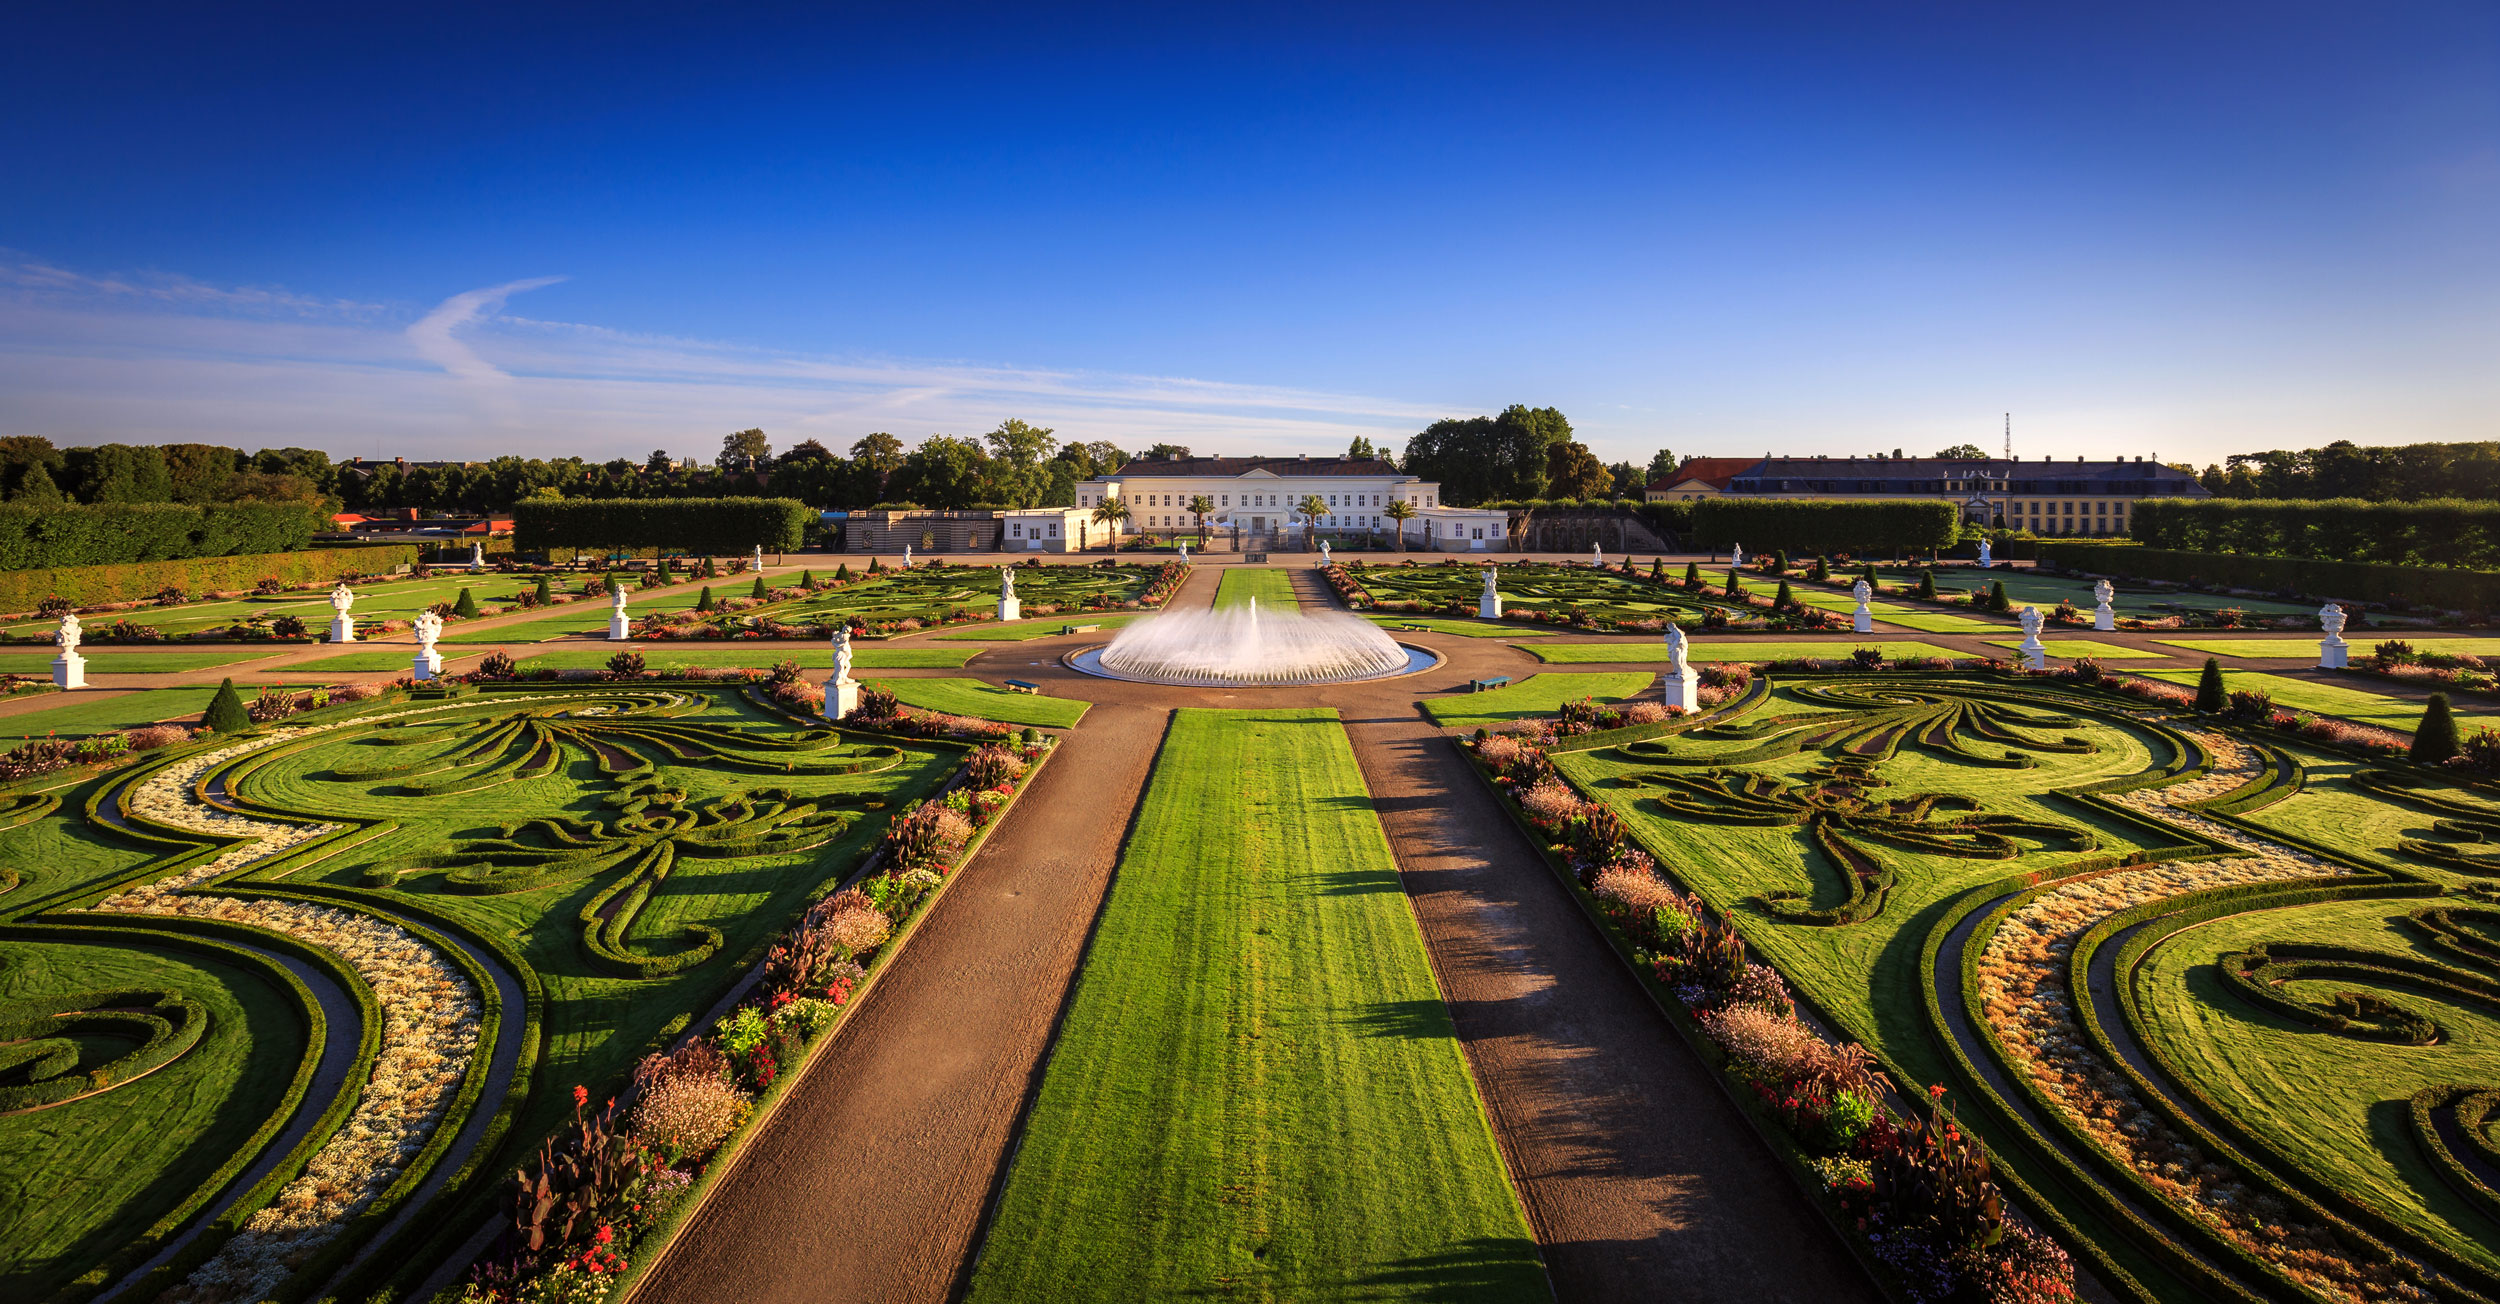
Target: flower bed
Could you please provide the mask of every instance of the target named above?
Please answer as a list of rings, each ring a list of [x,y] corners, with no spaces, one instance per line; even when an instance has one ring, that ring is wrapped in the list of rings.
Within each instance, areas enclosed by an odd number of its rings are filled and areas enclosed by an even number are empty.
[[[587,1088],[574,1087],[575,1119],[515,1175],[519,1200],[490,1255],[473,1266],[460,1297],[464,1304],[529,1304],[599,1300],[629,1289],[668,1245],[907,941],[932,905],[1049,757],[1051,745],[1038,738],[1022,746],[985,745],[968,752],[951,791],[904,811],[889,826],[877,853],[849,884],[815,904],[772,946],[737,1004],[705,1030],[641,1062],[627,1090],[593,1110]]]

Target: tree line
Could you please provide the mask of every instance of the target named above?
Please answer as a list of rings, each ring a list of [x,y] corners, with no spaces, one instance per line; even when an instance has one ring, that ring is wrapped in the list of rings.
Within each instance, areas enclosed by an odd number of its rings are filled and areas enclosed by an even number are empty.
[[[2409,501],[2440,498],[2500,498],[2500,443],[2424,443],[2390,446],[2364,446],[2342,439],[2320,448],[2230,455],[2223,464],[2207,466],[2198,479],[2216,498],[2287,500],[2359,499],[2374,501]]]

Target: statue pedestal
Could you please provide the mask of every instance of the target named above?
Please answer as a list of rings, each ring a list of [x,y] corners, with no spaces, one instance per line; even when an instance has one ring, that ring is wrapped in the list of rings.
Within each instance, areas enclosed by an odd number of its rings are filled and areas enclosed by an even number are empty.
[[[1004,621],[1012,621],[1020,619],[1020,599],[1012,597],[1005,597],[1000,599],[997,605],[997,619]]]
[[[353,643],[356,639],[353,620],[349,616],[341,615],[334,618],[330,628],[328,640],[332,644]]]
[[[428,647],[422,650],[412,658],[412,678],[420,683],[439,679],[442,668],[442,658],[440,652]]]
[[[2348,668],[2348,643],[2339,636],[2330,634],[2322,638],[2320,646],[2319,668],[2330,669]]]
[[[631,639],[631,630],[629,618],[620,612],[612,615],[608,631],[607,638],[612,641],[625,641]]]
[[[1699,711],[1697,672],[1688,665],[1680,674],[1671,668],[1660,674],[1663,705],[1671,708],[1677,708],[1689,713]]]
[[[843,678],[828,681],[825,687],[824,712],[828,719],[840,721],[858,708],[863,686],[856,680]]]
[[[1873,618],[1868,608],[1860,605],[1853,614],[1853,632],[1860,634],[1873,634]]]
[[[2046,669],[2046,655],[2045,648],[2036,635],[2026,637],[2018,649],[2021,664],[2027,669],[2038,671]]]
[[[1502,600],[1498,594],[1480,595],[1479,610],[1479,617],[1488,620],[1498,620],[1502,618]]]
[[[2109,605],[2100,605],[2095,608],[2093,629],[2102,632],[2110,632],[2116,629],[2114,613]]]
[[[52,675],[55,686],[63,690],[72,690],[86,687],[85,672],[86,657],[74,651],[64,649],[52,664]]]

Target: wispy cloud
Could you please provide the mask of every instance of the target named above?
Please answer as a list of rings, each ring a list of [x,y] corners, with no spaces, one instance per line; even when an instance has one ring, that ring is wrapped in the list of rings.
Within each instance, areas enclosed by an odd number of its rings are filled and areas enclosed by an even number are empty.
[[[1319,451],[1341,447],[1355,435],[1396,440],[1454,409],[1412,401],[1193,377],[1090,372],[902,358],[825,356],[507,315],[507,300],[561,278],[529,278],[454,294],[427,310],[324,299],[277,290],[222,288],[180,278],[91,275],[0,252],[0,433],[44,434],[57,440],[202,440],[249,445],[299,443],[349,454],[638,456],[656,446],[698,452],[728,430],[761,424],[781,447],[812,436],[839,447],[874,429],[914,439],[932,432],[978,433],[1011,416],[1056,428],[1063,438],[1104,439],[1130,447],[1167,439],[1210,452]]]

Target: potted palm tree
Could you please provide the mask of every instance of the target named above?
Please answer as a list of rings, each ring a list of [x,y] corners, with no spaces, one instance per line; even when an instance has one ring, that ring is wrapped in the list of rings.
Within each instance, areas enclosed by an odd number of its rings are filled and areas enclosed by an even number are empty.
[[[1318,494],[1307,494],[1296,505],[1295,512],[1304,518],[1306,523],[1305,550],[1316,550],[1319,521],[1328,511],[1326,502]]]
[[[1096,506],[1091,514],[1093,523],[1106,526],[1107,550],[1117,554],[1121,530],[1130,517],[1130,511],[1122,499],[1115,497],[1106,497],[1104,501]]]
[[[1406,523],[1417,515],[1416,509],[1403,499],[1393,499],[1383,510],[1383,514],[1393,521],[1399,545],[1399,550],[1404,553],[1407,549]]]
[[[1201,493],[1190,498],[1187,504],[1187,510],[1196,518],[1198,541],[1202,552],[1207,546],[1206,516],[1214,510],[1213,499]]]

